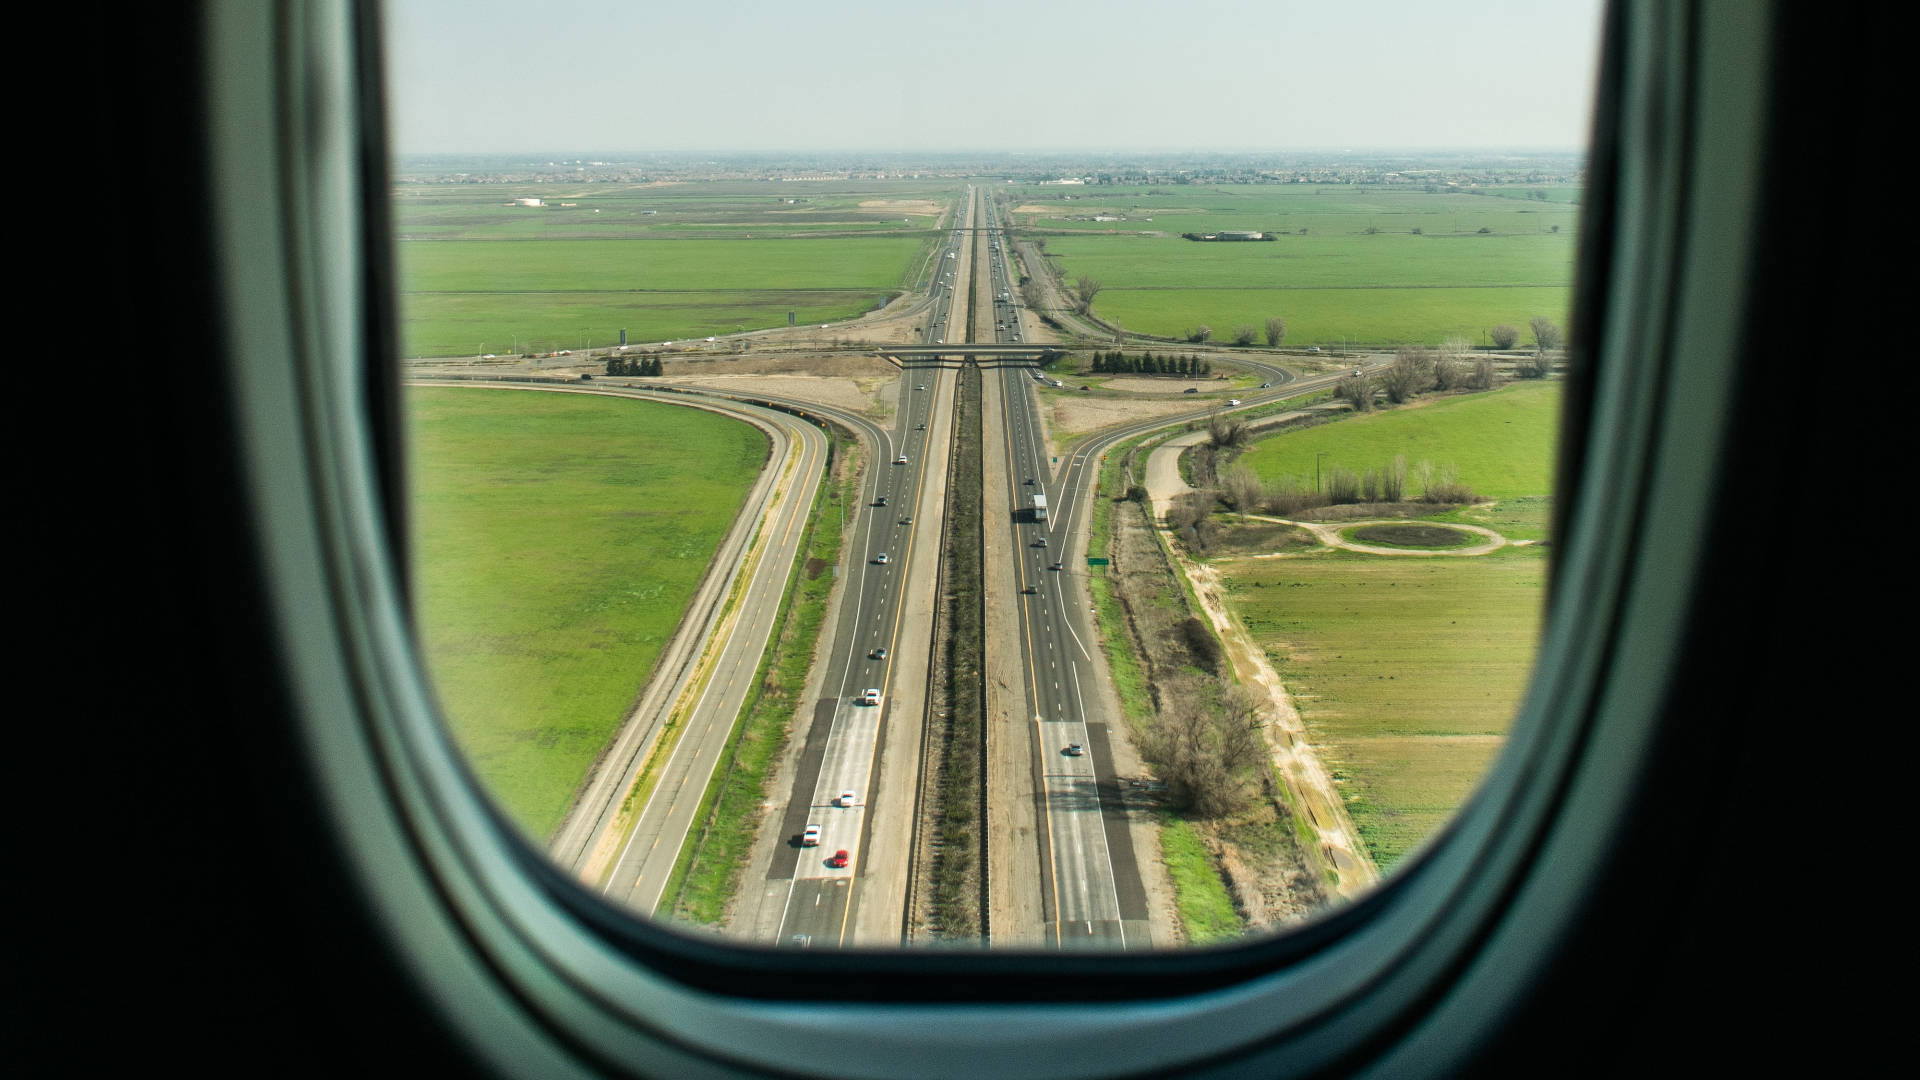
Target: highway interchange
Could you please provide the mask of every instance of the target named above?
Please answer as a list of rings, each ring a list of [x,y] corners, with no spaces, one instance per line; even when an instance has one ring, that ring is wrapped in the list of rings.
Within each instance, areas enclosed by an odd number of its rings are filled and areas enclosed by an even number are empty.
[[[893,944],[902,940],[928,682],[957,367],[955,359],[911,356],[905,348],[891,422],[778,396],[600,383],[590,392],[640,395],[731,412],[769,434],[770,462],[652,682],[550,846],[553,858],[619,906],[655,914],[747,695],[796,563],[803,522],[825,467],[827,440],[813,420],[826,419],[856,433],[869,454],[858,505],[846,507],[847,556],[803,709],[790,736],[799,749],[790,780],[769,805],[778,839],[749,872],[734,930],[772,945],[806,948]],[[1156,940],[1113,761],[1115,730],[1083,569],[1088,520],[1102,453],[1119,441],[1206,415],[1213,407],[1104,430],[1061,463],[1048,455],[1034,384],[1041,381],[997,208],[989,190],[969,188],[965,207],[936,257],[919,331],[922,346],[960,345],[984,376],[988,670],[1015,674],[988,692],[989,793],[1020,796],[990,807],[993,943],[1119,949],[1173,944]],[[1276,388],[1249,395],[1242,409],[1300,393],[1337,376],[1298,381],[1279,368],[1255,364]]]

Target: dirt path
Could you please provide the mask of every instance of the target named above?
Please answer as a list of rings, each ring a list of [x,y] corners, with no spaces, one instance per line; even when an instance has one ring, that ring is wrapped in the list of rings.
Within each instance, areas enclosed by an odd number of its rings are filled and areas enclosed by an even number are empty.
[[[1474,556],[1487,554],[1508,545],[1523,546],[1532,541],[1511,541],[1490,529],[1474,525],[1451,522],[1443,523],[1446,528],[1477,534],[1487,538],[1483,543],[1463,548],[1423,549],[1369,545],[1349,540],[1339,534],[1342,530],[1369,525],[1407,524],[1406,519],[1366,519],[1324,523],[1293,520],[1272,516],[1249,514],[1248,519],[1309,529],[1322,544],[1331,547],[1371,554],[1394,556]],[[1246,556],[1250,558],[1271,558],[1288,557],[1280,553]]]

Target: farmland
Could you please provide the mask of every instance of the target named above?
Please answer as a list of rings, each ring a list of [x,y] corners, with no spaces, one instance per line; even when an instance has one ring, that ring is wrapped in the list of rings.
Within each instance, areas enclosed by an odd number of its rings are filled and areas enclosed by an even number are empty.
[[[1562,384],[1555,382],[1520,382],[1491,393],[1442,398],[1419,405],[1336,422],[1262,440],[1238,460],[1270,482],[1291,475],[1310,488],[1317,461],[1323,472],[1339,465],[1355,472],[1381,465],[1402,454],[1410,463],[1425,460],[1458,468],[1461,479],[1478,494],[1505,502],[1546,495],[1551,487]],[[1530,530],[1506,534],[1512,539],[1541,539],[1545,533]],[[1462,519],[1487,525],[1478,518]]]
[[[648,402],[537,393],[416,387],[407,392],[417,611],[424,658],[452,734],[488,788],[529,836],[543,840],[556,825],[589,766],[640,691],[739,508],[769,449],[764,434],[746,424],[709,413]]]
[[[1215,560],[1231,607],[1284,680],[1373,858],[1385,870],[1431,835],[1468,796],[1501,746],[1530,674],[1541,622],[1548,565],[1546,549],[1537,543],[1466,558],[1370,555],[1324,548],[1304,554],[1294,544],[1285,558]],[[1493,528],[1511,539],[1546,540],[1560,387],[1551,383],[1520,383],[1497,391],[1449,398],[1270,437],[1241,458],[1267,479],[1314,476],[1314,462],[1357,470],[1396,456],[1457,465],[1462,482],[1499,502],[1429,516]]]
[[[1173,189],[1086,189],[1069,197],[1053,189],[1023,188],[1016,216],[1024,226],[1053,232],[1043,237],[1046,251],[1069,280],[1083,274],[1104,284],[1093,313],[1137,333],[1174,337],[1201,323],[1219,333],[1277,315],[1286,321],[1288,344],[1439,343],[1456,336],[1479,345],[1487,328],[1502,322],[1524,327],[1535,314],[1563,323],[1570,306],[1578,189],[1494,189],[1478,194],[1280,184]],[[1279,234],[1274,241],[1211,243],[1185,240],[1180,233],[1211,233],[1225,228]],[[1091,216],[1117,216],[1118,221],[1092,222]]]
[[[933,186],[904,184],[852,190],[778,182],[638,185],[522,185],[402,184],[396,189],[394,205],[402,319],[402,351],[407,357],[543,351],[614,344],[623,328],[636,343],[786,326],[789,311],[798,323],[844,321],[871,309],[915,285],[953,192]],[[539,198],[541,206],[514,205],[517,198]]]

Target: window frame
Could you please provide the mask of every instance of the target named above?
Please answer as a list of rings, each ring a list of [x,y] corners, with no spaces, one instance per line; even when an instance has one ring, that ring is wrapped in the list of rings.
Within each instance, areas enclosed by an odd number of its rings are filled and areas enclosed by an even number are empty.
[[[445,737],[414,656],[399,542],[405,528],[396,382],[380,373],[393,329],[377,70],[378,12],[373,4],[314,2],[271,7],[219,2],[206,9],[213,167],[221,302],[233,334],[233,413],[274,628],[296,704],[293,720],[354,890],[421,993],[494,1066],[513,1072],[895,1075],[934,1061],[966,1075],[1063,1076],[1246,1065],[1293,1071],[1397,1064],[1419,1074],[1472,1058],[1462,1038],[1523,998],[1540,957],[1569,934],[1606,863],[1607,835],[1641,785],[1692,612],[1670,581],[1703,565],[1720,447],[1729,429],[1745,282],[1716,268],[1747,248],[1758,199],[1726,179],[1757,176],[1767,73],[1766,14],[1621,3],[1611,11],[1582,256],[1575,373],[1559,499],[1552,604],[1536,674],[1507,752],[1455,822],[1377,891],[1292,933],[1245,945],[1142,955],[770,951],[737,949],[625,918],[569,884],[494,813]]]

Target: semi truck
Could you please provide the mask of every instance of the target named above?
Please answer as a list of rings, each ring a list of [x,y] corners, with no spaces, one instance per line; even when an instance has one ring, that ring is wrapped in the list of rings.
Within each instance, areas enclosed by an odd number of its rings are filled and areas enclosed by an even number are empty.
[[[1047,500],[1045,495],[1041,494],[1031,496],[1031,507],[1033,520],[1039,522],[1047,520]]]

